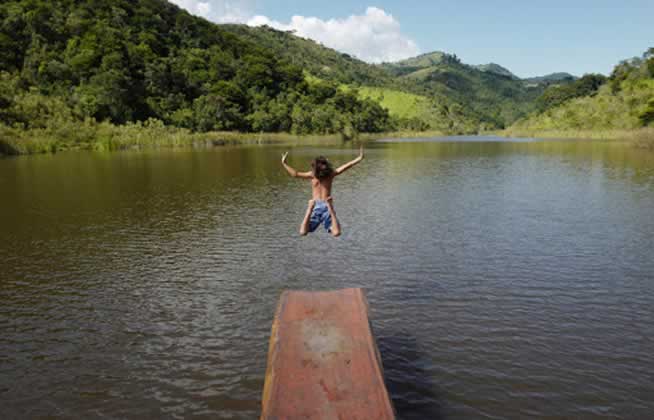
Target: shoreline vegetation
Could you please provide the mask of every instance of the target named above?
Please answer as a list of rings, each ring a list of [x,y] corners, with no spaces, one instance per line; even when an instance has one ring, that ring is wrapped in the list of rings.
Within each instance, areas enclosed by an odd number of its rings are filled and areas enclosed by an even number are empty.
[[[9,127],[0,124],[0,155],[12,156],[61,152],[73,150],[107,151],[136,150],[148,148],[206,147],[233,145],[300,143],[310,144],[321,143],[337,143],[351,140],[368,141],[385,138],[433,137],[447,135],[439,131],[399,131],[376,133],[360,133],[351,135],[339,134],[295,134],[280,132],[267,132],[253,133],[230,131],[193,132],[189,129],[163,125],[162,121],[154,120],[116,125],[106,122],[97,123],[91,120],[80,123],[65,123],[58,127],[22,129]]]
[[[343,134],[295,134],[280,132],[269,132],[251,133],[231,131],[214,131],[198,133],[184,128],[164,125],[161,121],[155,120],[117,125],[106,122],[97,123],[91,119],[80,123],[65,123],[56,128],[23,129],[8,127],[0,123],[0,155],[12,156],[61,152],[73,150],[106,151],[138,150],[150,148],[207,147],[234,145],[269,144],[285,144],[302,143],[306,144],[327,143],[337,143],[350,140],[363,141],[372,141],[384,138],[420,138],[449,136],[451,134],[440,131],[397,131],[377,133],[360,133],[347,136]],[[626,141],[636,147],[654,151],[654,126],[636,129],[584,130],[534,130],[515,128],[509,128],[502,131],[481,133],[479,135],[490,134],[508,138],[515,137],[526,137],[548,139],[573,139],[619,141]]]
[[[524,137],[544,139],[568,139],[591,140],[618,141],[630,142],[633,146],[654,151],[654,127],[647,127],[631,129],[601,129],[597,130],[591,129],[528,129],[517,127],[511,127],[501,131],[492,133],[499,136],[508,138],[515,137]]]
[[[618,139],[630,142],[640,148],[654,150],[654,47],[647,50],[642,56],[623,61],[616,65],[608,78],[601,75],[586,75],[570,84],[563,86],[550,86],[537,100],[537,111],[517,121],[501,132],[507,135],[524,135],[545,138],[575,138],[605,140]]]

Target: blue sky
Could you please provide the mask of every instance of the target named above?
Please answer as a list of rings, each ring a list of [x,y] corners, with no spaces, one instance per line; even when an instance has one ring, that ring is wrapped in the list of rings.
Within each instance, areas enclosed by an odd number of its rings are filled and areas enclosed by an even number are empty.
[[[579,75],[590,72],[609,73],[620,60],[640,55],[649,47],[654,47],[654,0],[597,1],[553,0],[546,2],[510,1],[402,1],[392,0],[358,1],[331,0],[327,1],[289,0],[283,2],[264,0],[172,0],[191,11],[218,22],[234,21],[252,24],[267,24],[283,29],[295,29],[299,35],[314,39],[330,47],[350,53],[370,62],[388,61],[435,50],[456,53],[465,63],[478,64],[494,62],[504,66],[522,78],[559,71],[566,71]]]

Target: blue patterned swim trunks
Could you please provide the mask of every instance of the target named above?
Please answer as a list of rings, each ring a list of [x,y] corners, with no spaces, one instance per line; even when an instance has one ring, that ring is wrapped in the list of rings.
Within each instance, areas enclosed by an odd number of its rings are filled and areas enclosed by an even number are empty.
[[[332,221],[326,201],[320,200],[316,200],[312,213],[310,217],[309,226],[309,232],[313,232],[323,223],[325,228],[328,232],[331,232],[331,225]]]

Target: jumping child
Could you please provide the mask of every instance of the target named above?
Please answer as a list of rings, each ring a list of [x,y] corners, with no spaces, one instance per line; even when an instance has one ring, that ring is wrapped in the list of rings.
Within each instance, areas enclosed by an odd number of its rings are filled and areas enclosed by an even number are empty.
[[[320,224],[324,224],[325,229],[335,237],[341,236],[341,228],[336,216],[331,195],[332,182],[334,178],[357,164],[363,160],[363,146],[361,146],[359,156],[355,159],[338,167],[335,171],[332,167],[330,162],[323,156],[316,157],[312,162],[312,171],[303,172],[299,172],[287,164],[288,152],[284,153],[281,160],[282,164],[289,174],[293,177],[305,179],[310,179],[312,184],[312,199],[308,201],[308,207],[300,228],[300,235],[306,235],[310,232],[314,232]]]

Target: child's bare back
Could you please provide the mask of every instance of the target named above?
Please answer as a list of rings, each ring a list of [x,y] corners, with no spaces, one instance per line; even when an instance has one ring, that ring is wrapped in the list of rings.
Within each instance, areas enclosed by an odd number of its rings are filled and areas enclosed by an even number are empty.
[[[312,196],[314,200],[321,200],[326,201],[331,195],[331,190],[332,186],[333,176],[323,180],[313,177],[311,180],[312,186]]]
[[[316,230],[321,223],[335,237],[340,236],[341,232],[341,228],[334,209],[331,191],[334,178],[357,164],[363,160],[363,146],[361,146],[359,156],[355,159],[341,166],[334,170],[328,160],[323,156],[319,156],[312,161],[312,170],[305,172],[299,172],[286,163],[288,152],[283,154],[282,159],[282,164],[289,174],[294,177],[311,180],[312,188],[312,198],[309,202],[305,216],[300,227],[300,234],[305,235]]]

